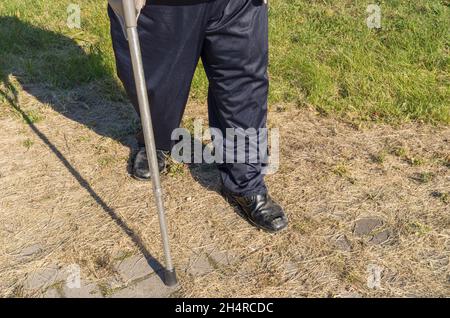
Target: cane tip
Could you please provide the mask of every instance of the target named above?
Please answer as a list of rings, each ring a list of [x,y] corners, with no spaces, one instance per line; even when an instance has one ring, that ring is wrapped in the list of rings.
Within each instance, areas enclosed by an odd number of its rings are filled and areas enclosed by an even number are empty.
[[[176,286],[178,283],[178,282],[175,269],[171,269],[173,270],[165,270],[164,281],[164,282],[167,286],[172,287]]]

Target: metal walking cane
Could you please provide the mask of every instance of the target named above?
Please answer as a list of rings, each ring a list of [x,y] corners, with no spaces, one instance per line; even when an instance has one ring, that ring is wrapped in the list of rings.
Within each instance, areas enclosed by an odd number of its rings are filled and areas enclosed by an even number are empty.
[[[165,214],[163,200],[163,196],[160,181],[160,176],[158,167],[155,143],[148,96],[142,60],[140,44],[137,29],[137,16],[135,0],[122,0],[123,9],[126,32],[128,39],[131,58],[138,100],[145,143],[153,187],[154,194],[159,217],[160,228],[165,257],[166,264],[164,279],[166,285],[173,286],[177,284],[176,273],[172,261],[170,250],[168,234]]]

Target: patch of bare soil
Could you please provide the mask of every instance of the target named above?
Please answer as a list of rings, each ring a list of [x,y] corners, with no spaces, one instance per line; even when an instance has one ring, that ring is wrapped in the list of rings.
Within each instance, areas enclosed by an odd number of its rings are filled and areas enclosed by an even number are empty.
[[[279,128],[281,139],[281,163],[279,172],[266,178],[272,196],[286,208],[290,221],[288,230],[278,235],[272,235],[256,230],[240,218],[218,193],[218,175],[211,165],[174,165],[163,181],[173,254],[181,282],[180,296],[257,297],[450,296],[449,252],[450,196],[450,128],[408,123],[398,127],[380,124],[360,128],[331,117],[323,117],[311,110],[299,110],[288,106],[270,112],[270,126]],[[88,87],[72,92],[53,92],[38,86],[29,86],[12,93],[3,94],[0,114],[0,296],[40,296],[25,289],[26,279],[38,269],[55,264],[59,266],[80,265],[82,277],[101,285],[116,274],[112,264],[128,255],[141,254],[163,262],[157,217],[149,184],[136,181],[128,176],[130,149],[136,119],[129,105],[97,100],[95,88]],[[206,116],[206,106],[189,104],[185,121]],[[210,251],[224,255],[223,261],[211,260]],[[206,254],[202,266],[194,265]]]

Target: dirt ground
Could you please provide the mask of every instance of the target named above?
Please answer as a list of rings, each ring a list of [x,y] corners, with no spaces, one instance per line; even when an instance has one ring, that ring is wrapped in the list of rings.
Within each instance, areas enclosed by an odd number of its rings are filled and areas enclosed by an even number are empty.
[[[181,283],[179,289],[169,296],[200,297],[327,297],[450,296],[449,254],[450,250],[450,128],[417,123],[392,126],[381,124],[356,124],[320,114],[307,108],[298,109],[289,105],[272,105],[269,126],[279,128],[281,137],[281,165],[277,174],[268,176],[267,181],[272,196],[285,207],[290,220],[289,230],[274,236],[256,230],[240,218],[218,193],[218,174],[212,165],[173,165],[163,181],[173,255]],[[109,285],[117,273],[114,263],[133,255],[143,255],[163,263],[158,222],[149,184],[136,181],[129,176],[129,159],[136,119],[129,105],[98,100],[95,87],[86,86],[75,91],[51,91],[38,85],[22,86],[11,77],[11,83],[18,91],[5,93],[0,112],[0,297],[22,296],[39,297],[43,291],[26,288],[27,278],[45,266],[79,264],[83,278],[100,285],[104,297],[113,288]],[[206,106],[189,103],[185,121],[206,117]],[[226,255],[225,261],[214,261],[211,253]]]

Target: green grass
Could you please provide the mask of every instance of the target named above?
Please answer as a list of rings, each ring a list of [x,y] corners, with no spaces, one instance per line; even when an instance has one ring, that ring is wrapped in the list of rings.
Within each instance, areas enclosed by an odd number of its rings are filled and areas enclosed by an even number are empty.
[[[271,88],[270,99],[271,104],[290,103],[298,106],[312,105],[322,113],[336,113],[351,119],[393,122],[408,120],[417,120],[435,123],[450,123],[450,94],[449,61],[450,17],[448,0],[385,1],[333,0],[316,1],[308,0],[271,0],[270,19],[270,40],[271,44],[270,67]],[[96,81],[103,98],[115,99],[123,97],[116,85],[114,62],[109,34],[109,25],[105,8],[106,1],[90,0],[65,1],[57,0],[9,0],[0,2],[0,79],[12,72],[28,82],[40,82],[60,88],[71,88],[80,84]],[[382,9],[382,29],[372,30],[366,26],[366,6],[377,1]],[[72,30],[66,26],[67,5],[73,2],[81,4],[82,16],[82,30]],[[195,75],[191,97],[202,101],[206,98],[207,81],[200,66]]]
[[[22,143],[24,147],[28,150],[34,145],[34,141],[33,141],[30,139],[26,139],[26,140],[22,142],[24,143]]]

